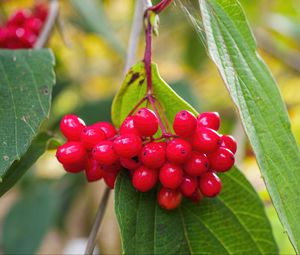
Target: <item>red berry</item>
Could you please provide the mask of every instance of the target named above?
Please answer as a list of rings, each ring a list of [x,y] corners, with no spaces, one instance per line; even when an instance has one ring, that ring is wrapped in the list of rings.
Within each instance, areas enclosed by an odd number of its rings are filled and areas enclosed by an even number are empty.
[[[56,156],[59,162],[66,165],[73,164],[81,164],[84,160],[85,162],[86,152],[86,151],[83,145],[79,142],[68,142],[58,147],[56,154]]]
[[[195,116],[190,112],[186,110],[184,110],[179,112],[178,112],[175,117],[173,124],[173,128],[176,134],[181,137],[188,137],[192,135],[196,129],[197,125],[197,120]]]
[[[161,207],[165,209],[170,210],[174,209],[180,205],[182,199],[182,195],[178,190],[174,190],[163,187],[162,187],[159,192],[158,195],[158,202]]]
[[[117,138],[114,141],[114,147],[113,147],[115,151],[119,157],[130,158],[131,158],[139,154],[142,148],[142,143],[141,138],[133,134],[124,134],[126,135],[121,135]]]
[[[229,170],[234,164],[235,160],[234,155],[230,150],[226,148],[220,147],[218,150],[209,155],[210,168],[218,172],[225,172]]]
[[[157,182],[157,171],[146,167],[145,166],[141,166],[141,167],[135,170],[132,178],[132,182],[134,187],[138,190],[142,192],[144,192],[148,191],[154,187]]]
[[[43,4],[37,4],[37,6],[36,4],[34,8],[33,12],[34,11],[33,15],[37,18],[42,19],[40,20],[45,21],[48,15],[48,9],[47,5]]]
[[[180,186],[180,190],[183,195],[187,197],[188,197],[192,196],[195,191],[196,191],[197,187],[197,178],[195,177],[185,176],[184,175],[183,180]]]
[[[100,166],[98,162],[92,158],[87,160],[86,168],[85,172],[88,182],[93,182],[99,180],[103,177],[103,171]]]
[[[7,22],[7,26],[22,27],[27,19],[30,17],[30,12],[27,10],[18,10],[9,18]]]
[[[37,35],[38,35],[43,25],[42,21],[39,19],[35,17],[31,17],[29,18],[25,21],[25,25],[24,26],[25,30],[29,31]]]
[[[215,151],[218,147],[220,142],[220,138],[218,133],[212,129],[202,127],[204,128],[197,128],[196,132],[194,134],[191,139],[191,142],[194,149],[200,152],[207,153],[209,153]]]
[[[222,188],[222,184],[220,179],[219,178],[215,173],[211,172],[206,172],[208,173],[204,173],[200,178],[199,183],[199,188],[202,194],[208,197],[213,197],[217,196],[220,192]]]
[[[236,153],[237,148],[237,144],[235,140],[232,136],[228,135],[222,135],[221,138],[221,147],[224,147],[228,149],[234,154]]]
[[[91,127],[99,128],[101,130],[105,133],[107,139],[112,138],[117,134],[117,130],[115,128],[111,123],[107,122],[98,122],[94,124]]]
[[[75,115],[69,114],[70,115],[65,115],[62,119],[60,123],[60,127],[61,131],[66,138],[71,141],[79,141],[81,136],[81,133],[85,125],[84,121],[79,118],[79,117]]]
[[[64,169],[68,172],[71,173],[76,173],[80,172],[85,169],[86,164],[85,160],[82,161],[78,163],[72,164],[63,164]]]
[[[192,150],[191,144],[182,139],[178,138],[171,140],[167,145],[166,151],[166,155],[168,160],[169,161],[176,164],[180,164],[185,162],[190,157]]]
[[[126,169],[130,170],[134,170],[140,167],[141,166],[141,162],[138,156],[135,156],[131,158],[120,158],[120,162],[122,166]]]
[[[123,122],[121,126],[119,131],[120,133],[120,135],[129,134],[133,134],[139,136],[140,136],[140,134],[139,132],[136,128],[134,124],[134,117],[132,116],[128,116]]]
[[[134,116],[134,124],[137,129],[142,136],[152,136],[157,132],[158,128],[158,119],[155,113],[151,110],[147,108],[142,108],[138,110],[138,111]]]
[[[114,163],[110,165],[100,164],[100,167],[102,171],[107,172],[114,172],[118,173],[122,168],[122,167],[119,161],[118,161],[114,162]]]
[[[92,127],[86,127],[82,130],[81,135],[81,141],[83,144],[87,149],[91,149],[98,143],[106,139],[106,135],[105,134],[102,130]]]
[[[192,176],[199,176],[205,172],[208,171],[209,167],[209,161],[206,155],[202,153],[194,151],[193,151],[190,158],[187,161],[184,165],[184,169],[186,173]]]
[[[169,163],[165,163],[160,169],[159,174],[159,179],[162,185],[167,188],[175,189],[179,187],[183,179],[183,172],[181,168],[181,167]]]
[[[143,148],[140,155],[141,161],[144,165],[150,168],[158,168],[162,166],[165,162],[166,158],[165,153],[165,146],[161,142],[159,143],[155,142],[151,142],[147,144],[143,147]]]
[[[109,171],[108,171],[103,173],[103,177],[104,181],[106,184],[110,189],[114,189],[115,181],[117,177],[118,173],[119,172]]]
[[[109,165],[113,164],[114,163],[118,160],[118,157],[113,148],[113,142],[109,141],[103,141],[95,145],[92,151],[93,158],[99,162],[100,164]]]
[[[218,113],[216,112],[205,112],[201,114],[200,114],[197,119],[198,126],[214,129],[212,130],[218,130],[220,126],[220,117]]]
[[[197,203],[203,199],[203,196],[199,189],[197,187],[196,191],[188,198],[194,203]]]

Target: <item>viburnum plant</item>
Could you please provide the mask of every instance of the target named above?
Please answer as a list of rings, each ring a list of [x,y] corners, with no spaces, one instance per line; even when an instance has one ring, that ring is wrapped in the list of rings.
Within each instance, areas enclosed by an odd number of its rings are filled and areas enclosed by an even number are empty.
[[[137,17],[133,22],[142,22],[144,26],[145,44],[144,58],[129,68],[122,85],[113,100],[111,115],[112,123],[100,119],[95,123],[88,125],[77,115],[69,113],[60,120],[60,130],[65,139],[64,145],[54,139],[53,132],[40,132],[40,125],[50,112],[52,87],[55,82],[53,69],[54,61],[51,51],[41,48],[46,45],[58,17],[58,1],[52,0],[47,7],[38,4],[30,10],[20,10],[10,16],[0,29],[0,69],[0,107],[1,153],[0,170],[1,178],[0,191],[1,195],[11,188],[30,166],[36,161],[46,148],[56,149],[56,157],[68,173],[84,173],[88,182],[104,180],[106,186],[88,241],[85,253],[92,254],[110,192],[114,188],[115,202],[114,206],[119,225],[123,254],[277,254],[278,250],[270,224],[258,195],[239,169],[234,165],[237,143],[231,135],[220,134],[221,118],[217,112],[198,112],[188,103],[178,96],[160,76],[157,65],[152,62],[152,36],[158,34],[158,18],[173,1],[163,0],[152,6],[151,1],[145,1],[145,10],[136,7]],[[241,6],[237,0],[198,0],[201,20],[197,20],[189,11],[189,6],[184,2],[178,2],[201,34],[209,56],[216,65],[234,103],[252,147],[274,205],[296,251],[300,250],[299,200],[300,162],[299,150],[291,131],[287,112],[276,84],[268,69],[256,51],[256,44]],[[90,7],[91,1],[77,1],[77,6]],[[137,6],[144,2],[139,0]],[[34,48],[27,50],[14,49]]]

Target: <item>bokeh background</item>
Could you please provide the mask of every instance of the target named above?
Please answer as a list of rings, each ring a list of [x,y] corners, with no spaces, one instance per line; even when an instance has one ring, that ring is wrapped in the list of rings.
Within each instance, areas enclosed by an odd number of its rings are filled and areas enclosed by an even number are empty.
[[[109,121],[112,98],[122,82],[125,57],[134,9],[135,0],[60,0],[61,7],[59,21],[49,42],[49,47],[53,49],[56,59],[57,84],[54,88],[52,109],[50,119],[43,124],[42,129],[51,130],[57,138],[63,140],[57,128],[61,116],[67,113],[76,113],[89,124],[98,121]],[[104,187],[102,182],[88,184],[83,174],[76,175],[66,174],[55,158],[55,151],[49,150],[38,160],[17,185],[0,199],[0,253],[23,254],[41,253],[52,254],[82,254]],[[216,68],[207,56],[205,48],[201,42],[201,31],[196,32],[180,7],[180,1],[175,2],[160,18],[160,35],[154,39],[154,52],[153,59],[159,66],[162,77],[186,100],[192,104],[198,111],[219,111],[222,118],[221,132],[233,134],[237,138],[239,145],[237,157],[237,164],[258,192],[264,204],[282,255],[295,253],[280,223],[264,184],[252,151],[245,135],[236,111]],[[261,56],[266,61],[278,83],[290,115],[293,132],[299,145],[300,139],[300,2],[296,0],[242,0],[241,2],[255,35]],[[102,227],[97,240],[97,251],[103,254],[121,254],[119,234],[113,207],[113,194],[111,194]],[[0,5],[0,20],[4,20],[11,13],[19,8],[28,8],[35,3],[31,0],[1,0]],[[199,14],[196,0],[184,1],[189,10],[197,19]],[[144,42],[141,32],[137,56],[137,60],[142,59]]]

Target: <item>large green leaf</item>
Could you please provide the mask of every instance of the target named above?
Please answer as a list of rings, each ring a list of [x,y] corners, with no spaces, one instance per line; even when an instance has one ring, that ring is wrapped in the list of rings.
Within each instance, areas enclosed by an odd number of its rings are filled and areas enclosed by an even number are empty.
[[[300,253],[300,225],[299,221],[300,213],[300,185],[300,158],[299,149],[292,134],[287,112],[278,88],[269,70],[256,51],[255,42],[242,9],[236,0],[200,0],[202,19],[209,53],[212,59],[216,64],[239,111],[246,132],[250,140],[267,187],[279,216],[296,250]]]
[[[277,249],[268,220],[265,214],[263,206],[255,191],[239,171],[235,169],[229,173],[222,175],[224,190],[219,198],[211,199],[206,199],[198,205],[185,201],[180,208],[172,212],[167,212],[158,206],[156,196],[156,190],[146,193],[137,192],[132,186],[129,176],[123,173],[118,177],[115,194],[115,208],[121,232],[123,250],[125,254],[246,254],[277,254]],[[119,93],[115,98],[112,109],[112,117],[115,124],[118,126],[140,99],[144,97],[145,89],[145,76],[143,63],[139,63],[131,68]],[[165,111],[169,121],[172,121],[176,112],[182,109],[186,109],[196,113],[194,109],[180,98],[160,77],[156,65],[153,65],[153,91],[155,96],[160,102]]]
[[[145,96],[146,90],[145,71],[143,61],[135,65],[131,68],[126,76],[123,84],[118,93],[114,99],[112,107],[112,120],[116,126],[120,126],[120,125],[137,103]],[[152,70],[153,92],[156,99],[160,102],[163,109],[168,119],[171,121],[173,120],[177,112],[184,109],[187,109],[196,114],[196,110],[191,106],[180,98],[167,84],[163,81],[158,72],[157,65],[152,64]]]
[[[156,199],[156,190],[145,193],[137,192],[133,187],[128,174],[122,172],[118,178],[115,193],[115,208],[121,231],[123,250],[125,254],[274,254],[278,253],[269,223],[264,211],[263,205],[255,191],[241,173],[237,169],[233,169],[228,173],[221,175],[224,188],[220,196],[213,199],[205,199],[198,204],[185,200],[179,208],[170,212],[160,208]]]
[[[0,52],[0,145],[0,180],[6,174],[9,168],[14,162],[22,157],[29,147],[41,124],[49,114],[51,99],[52,87],[55,81],[53,69],[54,61],[52,54],[49,50],[27,50],[9,51],[5,50]]]
[[[0,196],[1,196],[13,186],[24,174],[39,157],[44,153],[48,143],[51,138],[51,136],[45,133],[40,133],[32,142],[29,148],[25,154],[24,154],[20,160],[16,161],[15,161],[2,178],[2,182],[0,184]]]

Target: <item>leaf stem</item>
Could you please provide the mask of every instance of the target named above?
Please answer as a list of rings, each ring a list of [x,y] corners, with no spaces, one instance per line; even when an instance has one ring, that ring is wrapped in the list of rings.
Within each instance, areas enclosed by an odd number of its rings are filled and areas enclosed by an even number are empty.
[[[53,28],[55,24],[56,20],[58,16],[59,10],[59,4],[58,0],[51,0],[51,1],[49,5],[49,13],[47,17],[46,21],[44,25],[41,33],[34,45],[33,49],[39,49],[43,48],[46,44],[51,34]]]
[[[88,241],[84,255],[89,255],[93,254],[94,246],[95,248],[97,234],[100,228],[101,224],[105,211],[109,197],[110,193],[110,189],[107,187],[106,187],[99,206],[96,216],[92,229],[89,236]]]

